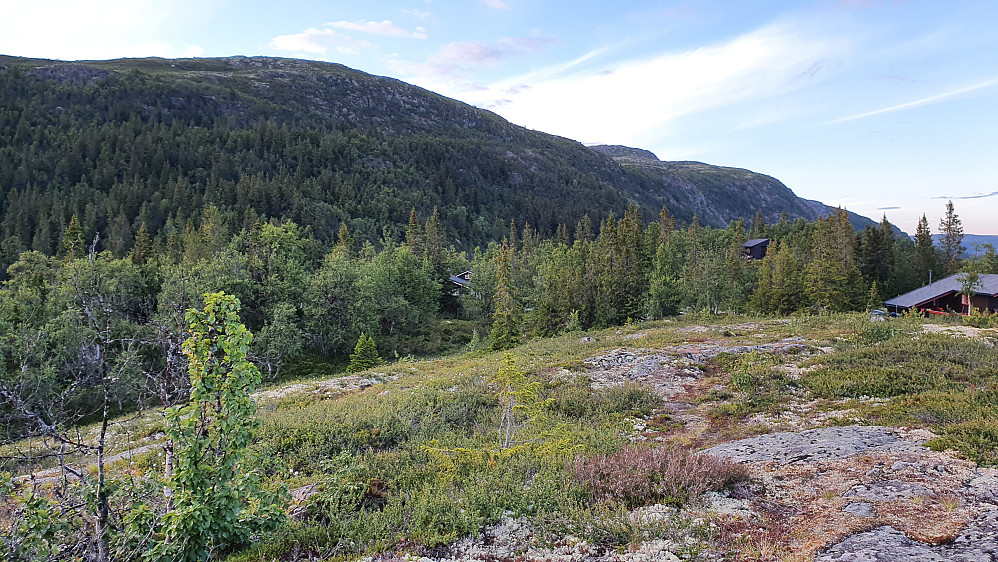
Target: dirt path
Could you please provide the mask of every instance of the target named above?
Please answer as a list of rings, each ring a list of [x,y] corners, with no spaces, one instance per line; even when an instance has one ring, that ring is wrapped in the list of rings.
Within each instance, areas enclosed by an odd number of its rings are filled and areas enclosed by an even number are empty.
[[[297,394],[305,394],[320,395],[327,398],[332,395],[345,393],[363,389],[397,378],[380,373],[369,373],[365,375],[352,375],[320,381],[288,384],[274,389],[253,393],[252,398],[257,402],[278,399]],[[72,472],[64,473],[61,468],[55,467],[34,472],[30,475],[21,476],[20,480],[32,480],[39,484],[51,483],[63,477],[73,480],[77,478]],[[161,443],[156,442],[137,447],[105,457],[105,464],[112,464],[135,457],[162,447]],[[92,470],[96,463],[76,464],[69,465],[76,472]]]

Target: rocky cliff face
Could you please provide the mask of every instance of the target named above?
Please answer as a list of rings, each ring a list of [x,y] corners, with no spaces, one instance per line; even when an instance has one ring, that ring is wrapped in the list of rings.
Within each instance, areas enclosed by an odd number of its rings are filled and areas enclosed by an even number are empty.
[[[615,158],[629,158],[656,161],[660,160],[655,154],[648,150],[617,145],[595,145],[589,147],[594,150]]]
[[[749,218],[761,211],[767,223],[777,222],[784,211],[791,221],[797,218],[811,220],[830,215],[836,209],[817,201],[801,198],[776,178],[744,169],[719,166],[692,161],[660,161],[651,151],[615,145],[597,145],[589,148],[613,157],[627,173],[644,179],[641,190],[636,193],[646,205],[664,204],[675,214],[688,220],[695,214],[703,224],[724,225],[737,218]],[[849,212],[851,222],[857,229],[876,224],[873,220]]]

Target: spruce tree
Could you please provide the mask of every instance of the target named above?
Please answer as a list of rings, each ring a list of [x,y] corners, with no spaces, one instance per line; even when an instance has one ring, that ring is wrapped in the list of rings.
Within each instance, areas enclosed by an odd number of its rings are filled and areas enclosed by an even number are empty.
[[[941,241],[945,263],[948,273],[952,274],[959,270],[959,257],[966,249],[961,246],[964,234],[961,221],[955,212],[952,201],[949,201],[946,206],[945,216],[940,219],[939,230],[942,236]]]
[[[142,222],[136,235],[134,243],[130,253],[130,258],[133,263],[141,265],[145,263],[149,258],[152,252],[151,242],[148,233],[146,223]]]
[[[423,250],[422,245],[422,231],[414,207],[410,213],[409,222],[406,231],[406,244],[413,255],[420,256]]]
[[[337,241],[335,245],[335,249],[341,251],[347,256],[352,255],[355,244],[355,241],[351,235],[345,221],[340,223],[340,225],[337,235]]]
[[[519,316],[510,281],[512,277],[511,264],[511,251],[508,246],[508,242],[504,240],[503,246],[497,259],[498,266],[496,274],[496,289],[493,299],[495,307],[492,329],[490,334],[491,348],[495,351],[509,349],[516,346],[519,342]]]
[[[805,277],[805,290],[812,308],[818,311],[842,311],[854,309],[862,306],[866,290],[862,282],[862,277],[854,262],[852,229],[845,211],[839,208],[830,218],[817,220],[813,237],[814,250],[812,260],[807,266]]]
[[[575,231],[575,241],[589,242],[594,239],[593,227],[592,222],[588,214],[585,214],[581,220],[577,223]]]
[[[761,209],[759,209],[753,219],[752,218],[750,236],[753,238],[764,238],[765,236],[767,225]]]
[[[896,247],[896,243],[893,226],[884,214],[878,230],[883,250],[883,260],[880,267],[878,276],[882,293],[894,293],[898,285],[897,278],[895,254]]]
[[[934,247],[928,222],[924,213],[918,223],[915,236],[916,254],[916,270],[920,284],[924,285],[928,283],[931,271],[935,270],[936,266],[936,252]]]
[[[672,231],[674,231],[676,227],[676,223],[675,218],[671,217],[666,206],[663,206],[659,214],[659,219],[660,233],[659,244],[664,244],[667,240]]]
[[[363,333],[362,333],[358,340],[353,353],[349,357],[350,361],[347,368],[347,372],[353,373],[363,371],[380,365],[384,362],[379,355],[374,340]]]
[[[67,258],[73,259],[82,257],[86,252],[82,228],[79,223],[77,216],[73,215],[68,226],[66,228],[62,241],[63,249]]]

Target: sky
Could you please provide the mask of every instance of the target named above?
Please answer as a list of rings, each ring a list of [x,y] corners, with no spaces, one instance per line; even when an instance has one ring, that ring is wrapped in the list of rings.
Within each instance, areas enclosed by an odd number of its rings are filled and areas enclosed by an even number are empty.
[[[592,144],[617,144],[648,149],[664,160],[692,160],[753,170],[780,179],[798,195],[878,219],[883,215],[910,234],[924,212],[935,233],[947,201],[951,199],[967,233],[998,234],[998,1],[798,0],[601,1],[481,0],[258,1],[254,0],[0,0],[0,54],[69,60],[156,56],[169,58],[262,55],[337,62],[368,73],[394,77],[496,113],[518,125]]]

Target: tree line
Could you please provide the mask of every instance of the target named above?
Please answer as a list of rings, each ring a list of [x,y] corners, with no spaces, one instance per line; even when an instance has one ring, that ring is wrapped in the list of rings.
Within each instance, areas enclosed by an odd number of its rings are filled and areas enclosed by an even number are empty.
[[[541,237],[531,224],[510,223],[503,239],[466,254],[447,242],[447,226],[436,211],[423,219],[413,208],[399,238],[383,237],[378,246],[355,238],[344,221],[330,244],[293,222],[259,221],[244,225],[211,206],[170,245],[156,244],[141,227],[122,256],[109,249],[112,244],[99,235],[90,240],[75,215],[64,230],[55,256],[28,250],[6,269],[8,278],[0,287],[0,363],[5,383],[32,393],[19,399],[49,410],[45,419],[85,420],[96,409],[98,371],[121,368],[109,392],[121,412],[151,403],[170,405],[186,393],[186,363],[180,350],[185,334],[184,312],[202,306],[204,294],[223,290],[241,300],[243,322],[256,336],[248,353],[267,378],[276,378],[290,365],[321,365],[343,360],[364,333],[374,339],[383,356],[438,353],[448,348],[439,335],[440,319],[466,320],[497,348],[506,348],[523,339],[674,315],[684,311],[779,314],[835,312],[876,308],[886,299],[928,283],[929,277],[965,269],[981,273],[998,272],[994,248],[975,260],[960,260],[944,245],[935,247],[923,216],[914,240],[896,237],[888,221],[855,233],[844,210],[814,221],[735,221],[723,228],[678,223],[664,208],[658,219],[645,224],[633,205],[620,218],[610,215],[595,225],[586,215],[573,226],[559,225],[552,237]],[[769,254],[762,260],[745,259],[743,245],[748,238],[769,238]],[[3,410],[11,440],[28,422],[15,409]],[[469,286],[460,288],[449,277],[468,269],[473,272]],[[471,334],[460,333],[458,343],[469,341]],[[959,220],[950,207],[950,222]]]
[[[104,435],[113,416],[158,405],[175,408],[168,453],[208,458],[204,444],[192,437],[202,416],[185,417],[206,393],[213,370],[197,366],[218,356],[191,342],[219,333],[204,326],[223,319],[235,338],[240,372],[256,381],[258,370],[271,379],[289,367],[334,362],[352,351],[350,371],[379,364],[381,355],[440,352],[432,337],[444,321],[463,320],[483,333],[465,336],[471,347],[511,348],[525,339],[669,316],[686,311],[780,314],[835,312],[877,307],[883,298],[926,284],[930,268],[998,273],[998,260],[992,247],[976,260],[947,259],[947,245],[960,249],[959,228],[949,228],[950,240],[936,248],[923,217],[915,241],[895,237],[889,222],[856,233],[843,210],[815,221],[736,221],[723,228],[678,223],[664,208],[656,221],[644,223],[633,205],[620,218],[610,215],[596,225],[586,215],[572,227],[560,224],[552,237],[541,237],[530,224],[510,223],[503,239],[466,255],[447,243],[446,227],[437,212],[421,219],[413,208],[398,240],[385,235],[378,245],[355,239],[343,222],[333,243],[325,243],[294,222],[267,221],[233,226],[217,208],[209,206],[173,247],[157,246],[140,228],[127,255],[117,256],[99,235],[88,241],[76,216],[68,223],[55,256],[27,250],[9,267],[0,289],[0,406],[6,445],[27,437],[37,439],[1,461],[8,466],[37,457],[104,456]],[[142,545],[107,543],[110,525],[134,525],[137,533],[191,534],[193,529],[179,517],[113,520],[114,489],[106,488],[101,467],[90,490],[96,491],[90,549],[143,549]],[[179,488],[189,484],[187,509],[236,513],[243,507],[239,498],[202,496],[197,483],[235,465],[221,457],[225,464],[166,477]],[[762,260],[745,259],[743,245],[748,238],[770,238],[769,254]],[[72,432],[87,421],[99,424],[97,444]],[[38,497],[26,504],[32,517],[55,508]],[[468,288],[451,283],[451,275],[469,269],[473,272]],[[244,418],[246,400],[239,398],[232,423]],[[960,224],[951,206],[943,226]],[[205,554],[190,542],[192,559]]]

